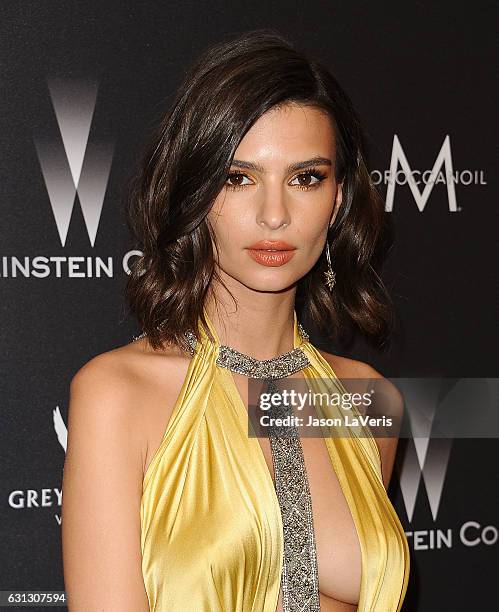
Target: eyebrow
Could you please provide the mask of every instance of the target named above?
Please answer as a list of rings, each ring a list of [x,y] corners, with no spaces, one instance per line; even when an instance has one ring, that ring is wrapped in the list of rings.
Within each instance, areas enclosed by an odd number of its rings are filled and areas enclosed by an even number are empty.
[[[286,173],[290,173],[307,168],[314,165],[325,165],[332,166],[332,161],[328,158],[320,156],[316,156],[310,159],[290,164],[286,168]],[[231,165],[238,168],[256,171],[265,174],[266,172],[264,167],[260,164],[253,162],[234,159]]]

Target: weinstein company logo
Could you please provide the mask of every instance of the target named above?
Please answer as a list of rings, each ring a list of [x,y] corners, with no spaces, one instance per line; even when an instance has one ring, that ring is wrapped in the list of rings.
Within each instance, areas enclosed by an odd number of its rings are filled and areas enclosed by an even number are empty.
[[[111,169],[114,145],[91,138],[91,127],[96,105],[98,87],[96,81],[52,79],[47,83],[58,129],[51,138],[34,137],[34,141],[50,205],[61,245],[65,247],[70,224],[77,200],[80,205],[90,245],[94,248]],[[115,273],[115,263],[113,257],[62,255],[52,256],[41,255],[30,257],[2,256],[0,264],[0,277],[61,277],[88,278],[113,277]],[[128,264],[130,257],[142,254],[138,251],[130,251],[122,257],[121,266],[125,272],[130,273]]]
[[[439,409],[456,402],[456,397],[463,393],[463,388],[459,382],[451,388],[444,390],[441,379],[427,379],[423,396],[421,392],[421,385],[418,389],[407,387],[403,391],[409,408],[417,404],[418,410],[408,410],[410,431],[413,436],[408,439],[404,455],[398,453],[395,468],[398,475],[399,485],[408,520],[412,525],[416,502],[419,495],[426,494],[433,521],[436,522],[441,502],[453,439],[449,438],[431,438]],[[456,541],[466,547],[475,547],[479,545],[495,545],[499,538],[499,528],[494,525],[483,525],[475,520],[465,520],[458,529],[437,527],[432,529],[417,529],[405,531],[409,543],[415,551],[454,548]]]
[[[371,171],[371,179],[375,185],[386,184],[387,188],[385,204],[385,211],[389,212],[393,210],[396,185],[408,185],[419,211],[423,212],[433,190],[435,186],[441,184],[445,185],[447,192],[448,206],[449,212],[459,212],[461,208],[457,202],[455,185],[486,185],[484,170],[454,170],[452,156],[450,138],[448,134],[445,138],[431,170],[412,170],[398,136],[394,135],[390,165],[389,170],[382,172],[378,170]]]

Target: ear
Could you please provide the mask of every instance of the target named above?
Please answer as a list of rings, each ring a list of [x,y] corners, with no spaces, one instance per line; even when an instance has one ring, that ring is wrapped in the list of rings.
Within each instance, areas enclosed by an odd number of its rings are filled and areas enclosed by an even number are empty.
[[[338,184],[334,207],[333,208],[329,225],[330,229],[334,223],[335,219],[340,208],[342,203],[343,195],[343,182]]]

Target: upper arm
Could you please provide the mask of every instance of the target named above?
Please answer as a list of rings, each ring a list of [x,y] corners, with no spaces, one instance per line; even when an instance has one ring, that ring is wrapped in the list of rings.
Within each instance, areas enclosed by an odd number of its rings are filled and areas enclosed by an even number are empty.
[[[147,612],[149,608],[141,571],[140,510],[142,479],[142,451],[139,430],[134,419],[134,403],[126,381],[109,354],[102,354],[88,362],[71,380],[68,426],[68,442],[63,474],[62,517],[62,544],[65,587],[68,594],[69,612],[92,610]]]

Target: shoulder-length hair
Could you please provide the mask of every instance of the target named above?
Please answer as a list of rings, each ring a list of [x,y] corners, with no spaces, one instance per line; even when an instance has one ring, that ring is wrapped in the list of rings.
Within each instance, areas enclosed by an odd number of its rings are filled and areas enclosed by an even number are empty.
[[[271,108],[288,103],[296,103],[321,109],[330,117],[336,139],[335,179],[343,184],[343,201],[328,237],[336,284],[332,292],[324,285],[325,249],[311,270],[298,281],[295,306],[299,317],[307,317],[322,335],[337,341],[348,328],[360,330],[372,343],[383,344],[393,324],[393,305],[377,270],[391,237],[382,200],[372,182],[364,160],[364,137],[359,119],[350,100],[333,75],[320,63],[306,56],[274,29],[265,28],[251,31],[208,48],[186,74],[169,110],[160,123],[146,149],[138,171],[132,180],[127,209],[128,224],[143,255],[133,263],[126,287],[126,295],[131,309],[154,350],[170,343],[188,349],[184,334],[188,329],[196,333],[199,319],[205,328],[204,305],[214,278],[222,282],[216,268],[213,245],[216,241],[207,219],[207,214],[226,181],[234,154],[241,140],[258,118]]]

